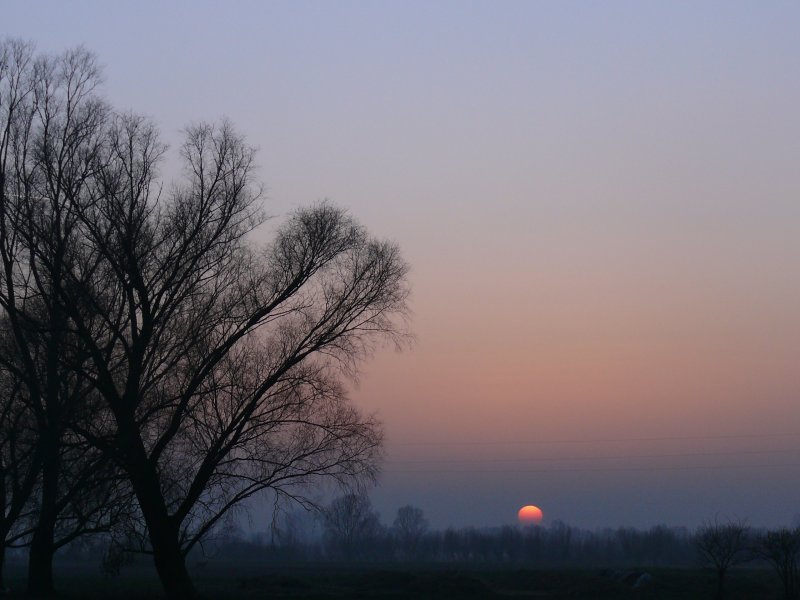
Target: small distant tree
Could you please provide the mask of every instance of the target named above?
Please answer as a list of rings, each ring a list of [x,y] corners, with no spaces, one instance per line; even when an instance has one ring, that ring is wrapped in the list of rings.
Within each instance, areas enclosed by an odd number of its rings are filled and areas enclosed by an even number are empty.
[[[260,534],[263,538],[262,542],[279,551],[281,556],[289,558],[298,558],[305,555],[307,550],[309,519],[313,519],[307,511],[282,511],[275,508],[269,534]]]
[[[567,563],[571,558],[574,544],[573,535],[573,529],[563,521],[557,520],[552,523],[548,533],[548,540],[553,550],[553,556],[555,559]]]
[[[789,529],[784,527],[777,530],[769,531],[758,538],[754,546],[755,553],[772,565],[782,582],[785,600],[795,600],[798,596],[798,581],[798,558],[800,558],[800,528]]]
[[[363,494],[350,493],[334,500],[324,512],[324,537],[326,546],[335,555],[348,559],[353,559],[364,555],[364,551],[379,535],[381,528],[378,514],[373,510],[369,498]]]
[[[425,518],[422,509],[409,505],[399,508],[393,524],[392,531],[400,553],[404,557],[410,557],[416,554],[422,538],[428,529],[428,522]]]
[[[716,520],[700,527],[695,536],[695,545],[703,561],[715,569],[717,577],[717,585],[715,597],[718,600],[723,600],[725,576],[730,568],[745,561],[749,558],[748,545],[748,528],[744,523],[736,521],[720,522]]]
[[[111,541],[101,557],[100,570],[107,578],[116,578],[120,576],[122,569],[130,559],[126,552],[124,547],[115,541]]]

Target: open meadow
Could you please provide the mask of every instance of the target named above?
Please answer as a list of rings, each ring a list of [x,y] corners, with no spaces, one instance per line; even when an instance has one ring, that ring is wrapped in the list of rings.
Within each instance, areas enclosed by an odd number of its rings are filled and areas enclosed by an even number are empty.
[[[272,567],[261,564],[218,560],[192,569],[197,588],[205,598],[227,600],[266,598],[283,600],[386,599],[456,600],[461,599],[516,599],[625,600],[630,599],[679,600],[710,599],[714,597],[715,581],[713,572],[700,569],[631,569],[627,570],[565,569],[483,568],[478,565],[375,565],[361,566],[326,563]],[[127,567],[118,578],[104,577],[98,569],[85,564],[61,564],[56,567],[60,598],[133,600],[164,597],[157,575],[147,564],[141,562]],[[779,583],[772,570],[758,568],[734,569],[729,575],[725,597],[729,600],[769,600],[782,598]],[[8,582],[11,591],[7,598],[25,598],[24,593],[14,591],[24,589],[24,570],[18,565],[10,565]],[[634,584],[643,572],[652,577],[647,584],[636,588]]]

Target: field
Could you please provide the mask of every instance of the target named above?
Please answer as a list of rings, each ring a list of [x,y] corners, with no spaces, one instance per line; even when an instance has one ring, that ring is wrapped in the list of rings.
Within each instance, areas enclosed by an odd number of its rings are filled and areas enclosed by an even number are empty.
[[[305,564],[270,568],[255,564],[229,563],[219,560],[193,567],[194,580],[205,598],[227,600],[264,598],[309,600],[358,599],[412,599],[429,600],[486,599],[621,600],[630,599],[685,600],[714,598],[715,582],[713,573],[698,569],[643,569],[620,571],[593,569],[557,569],[481,568],[477,566],[421,566],[417,567],[336,565],[329,563],[314,565]],[[129,565],[120,577],[111,579],[101,575],[95,566],[60,564],[56,574],[61,597],[68,599],[96,599],[112,597],[116,600],[129,600],[162,597],[155,573],[145,565]],[[767,569],[736,569],[729,574],[726,587],[726,600],[777,600],[782,597],[777,577]],[[23,598],[24,573],[19,566],[10,565],[7,581],[11,591],[7,598]],[[634,583],[645,571],[647,583],[636,590]]]

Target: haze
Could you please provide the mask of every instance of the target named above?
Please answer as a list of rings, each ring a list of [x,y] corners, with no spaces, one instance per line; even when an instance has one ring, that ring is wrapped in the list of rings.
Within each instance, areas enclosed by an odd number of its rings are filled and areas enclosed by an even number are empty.
[[[386,520],[404,503],[420,506],[435,527],[513,523],[519,507],[530,502],[544,508],[546,524],[557,518],[582,527],[665,524],[693,526],[718,515],[737,516],[765,526],[793,523],[800,486],[800,168],[800,5],[791,2],[611,3],[531,2],[229,3],[4,2],[2,34],[34,40],[40,49],[56,51],[83,43],[106,64],[106,89],[112,104],[150,115],[175,142],[188,122],[227,115],[257,147],[271,215],[325,198],[347,207],[375,234],[397,240],[412,268],[415,347],[399,355],[387,348],[367,364],[353,393],[360,407],[381,416],[387,436],[385,471],[371,498]]]

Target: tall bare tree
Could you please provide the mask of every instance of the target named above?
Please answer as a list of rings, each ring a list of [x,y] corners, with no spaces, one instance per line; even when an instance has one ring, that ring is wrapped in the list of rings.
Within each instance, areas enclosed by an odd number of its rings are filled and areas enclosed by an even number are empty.
[[[2,498],[2,520],[0,524],[3,546],[0,556],[0,570],[3,566],[6,545],[13,542],[17,536],[11,533],[22,515],[38,480],[41,462],[31,423],[32,419],[27,402],[23,402],[23,383],[13,370],[0,368],[0,380],[2,384],[2,408],[0,414],[0,494]],[[10,192],[10,172],[16,159],[15,147],[19,145],[19,119],[28,118],[30,111],[26,107],[33,92],[33,73],[34,65],[33,50],[30,44],[14,40],[0,41],[0,129],[0,208],[5,212]],[[0,354],[7,355],[12,351],[15,345],[6,319],[0,339]],[[5,219],[0,219],[0,237],[6,241],[9,237]],[[7,296],[9,289],[13,290],[13,282],[3,281],[2,295]],[[17,245],[12,241],[7,241],[2,245],[10,248],[2,253],[7,254]],[[4,314],[9,310],[3,306]]]
[[[37,594],[53,592],[52,558],[58,548],[80,535],[109,528],[109,520],[121,507],[115,502],[124,498],[119,478],[113,472],[111,461],[74,434],[70,427],[77,414],[86,417],[86,401],[95,391],[76,366],[89,359],[56,292],[68,282],[75,282],[80,242],[78,199],[85,195],[96,170],[107,131],[108,108],[96,92],[101,76],[93,55],[80,47],[54,56],[35,55],[32,45],[9,39],[0,45],[0,262],[0,307],[3,312],[3,343],[0,349],[0,367],[20,386],[17,401],[22,400],[31,419],[35,442],[28,466],[37,476],[29,543],[29,589]]]
[[[132,115],[112,116],[94,91],[99,77],[92,55],[82,50],[67,52],[56,61],[31,60],[9,89],[24,89],[24,100],[8,102],[0,209],[0,256],[3,262],[1,306],[8,315],[41,431],[42,489],[40,522],[51,533],[58,516],[51,491],[57,486],[58,446],[64,431],[64,372],[93,408],[93,419],[73,419],[66,424],[124,470],[138,501],[157,570],[170,598],[194,596],[183,556],[230,511],[247,498],[266,489],[308,503],[304,488],[323,476],[348,484],[375,477],[381,442],[380,426],[350,406],[340,383],[381,340],[403,343],[407,290],[405,265],[395,244],[375,240],[345,212],[325,203],[295,213],[265,248],[252,244],[250,233],[262,223],[258,185],[253,178],[254,152],[230,124],[190,126],[181,153],[186,165],[184,182],[166,187],[157,178],[158,161],[165,150],[152,123]],[[38,346],[30,344],[30,329],[40,337]]]
[[[114,136],[113,153],[93,204],[82,207],[89,251],[85,264],[93,265],[99,275],[94,286],[74,285],[60,292],[82,341],[92,348],[92,369],[85,372],[106,400],[113,424],[111,432],[89,429],[83,434],[113,452],[129,475],[144,516],[157,568],[170,597],[185,597],[194,594],[182,558],[220,518],[246,498],[266,488],[306,502],[302,487],[324,475],[344,482],[374,477],[381,439],[379,427],[348,404],[337,377],[351,373],[380,337],[400,340],[402,332],[395,319],[406,311],[405,265],[395,245],[374,240],[344,212],[326,204],[297,212],[266,249],[258,250],[247,242],[247,234],[258,224],[257,195],[250,182],[253,153],[229,125],[191,127],[182,153],[188,165],[189,183],[174,189],[166,203],[148,193],[153,189],[151,156],[158,155],[153,129],[139,118],[124,118]]]

